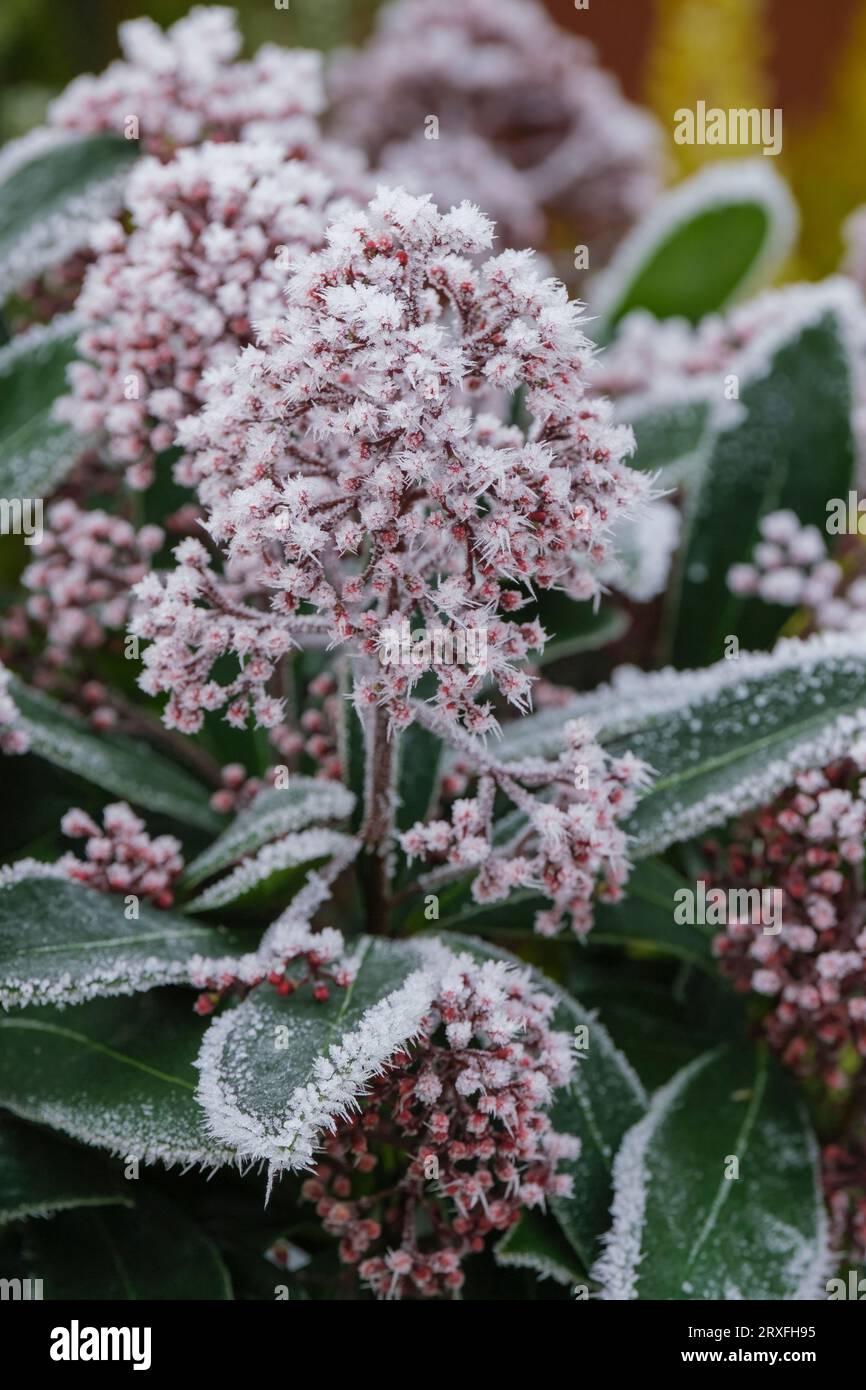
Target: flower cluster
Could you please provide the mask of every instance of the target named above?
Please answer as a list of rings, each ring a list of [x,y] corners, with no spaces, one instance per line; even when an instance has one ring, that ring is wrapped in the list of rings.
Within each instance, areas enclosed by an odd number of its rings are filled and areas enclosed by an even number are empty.
[[[654,121],[624,99],[614,79],[597,67],[592,46],[558,29],[540,4],[514,0],[401,0],[380,10],[376,30],[365,50],[339,55],[329,74],[339,129],[365,147],[389,177],[407,171],[444,206],[470,196],[497,221],[505,245],[522,245],[526,235],[535,238],[548,213],[565,217],[597,251],[611,244],[649,203],[660,185],[660,143]]]
[[[380,1298],[456,1296],[464,1281],[462,1265],[467,1256],[482,1250],[492,1233],[508,1231],[524,1209],[543,1206],[547,1196],[570,1194],[572,1177],[557,1171],[560,1162],[577,1158],[580,1141],[554,1132],[547,1112],[556,1090],[568,1081],[574,1064],[569,1035],[552,1031],[553,998],[533,987],[530,975],[498,960],[479,964],[466,954],[449,962],[415,1045],[394,1055],[384,1073],[371,1081],[357,1111],[338,1121],[313,1176],[302,1185],[302,1197],[314,1203],[326,1231],[339,1238],[339,1255]],[[383,1150],[395,1150],[402,1158],[397,1176],[383,1173],[380,1187],[371,1176],[379,1167]]]
[[[650,770],[631,754],[612,759],[599,745],[584,720],[570,720],[563,727],[564,749],[555,761],[537,759],[501,763],[484,754],[475,760],[481,772],[475,797],[454,800],[449,819],[417,824],[401,836],[401,844],[407,854],[439,867],[429,878],[430,885],[470,870],[478,870],[471,889],[477,903],[501,902],[519,887],[534,890],[550,900],[552,907],[538,912],[534,927],[543,935],[555,935],[566,918],[575,934],[582,936],[592,927],[592,900],[618,901],[628,872],[627,837],[621,823],[633,808]],[[504,794],[522,815],[520,827],[508,843],[493,846],[493,809],[496,792]]]
[[[319,54],[264,45],[250,62],[236,61],[243,42],[231,8],[196,6],[164,33],[150,17],[122,23],[118,29],[124,59],[113,62],[100,76],[84,75],[74,80],[49,108],[49,122],[53,128],[89,134],[104,132],[129,135],[128,122],[132,114],[138,122],[134,135],[148,152],[169,155],[175,147],[195,144],[205,139],[235,140],[278,131],[282,139],[306,138],[311,119],[319,115],[325,103]]]
[[[104,435],[111,458],[127,465],[130,485],[143,488],[152,481],[153,457],[174,443],[176,422],[201,404],[205,372],[232,359],[253,337],[252,325],[277,315],[292,255],[322,244],[327,223],[344,207],[343,200],[364,188],[359,161],[351,152],[320,142],[306,158],[287,157],[285,145],[263,140],[256,143],[204,145],[182,150],[165,165],[154,158],[141,160],[129,180],[125,199],[135,228],[129,235],[119,220],[102,223],[93,238],[98,257],[88,272],[75,312],[85,325],[77,343],[82,359],[69,368],[73,393],[59,402],[57,413],[84,435]]]
[[[129,521],[97,509],[85,511],[70,499],[63,499],[49,507],[42,541],[34,549],[35,559],[25,570],[21,580],[31,592],[26,613],[45,631],[51,661],[58,665],[68,661],[73,649],[100,647],[107,632],[124,630],[128,619],[131,590],[149,571],[152,559],[163,543],[164,533],[158,526],[148,525],[136,531]]]
[[[783,510],[766,515],[759,524],[762,540],[755,548],[751,563],[734,565],[728,573],[728,584],[734,594],[757,596],[767,603],[812,609],[811,623],[816,631],[843,631],[866,626],[866,578],[861,574],[848,583],[843,566],[828,557],[826,541],[816,526],[801,524],[794,512]]]
[[[270,613],[242,614],[243,644],[234,648],[261,672],[297,638],[346,643],[370,658],[370,674],[355,688],[358,701],[385,706],[393,726],[404,727],[414,717],[409,697],[416,671],[376,664],[382,634],[419,613],[429,628],[487,627],[487,675],[514,704],[525,707],[529,682],[513,663],[544,639],[537,626],[513,623],[506,617],[525,601],[521,586],[562,587],[574,598],[591,598],[601,590],[598,570],[608,556],[611,524],[650,495],[652,481],[625,464],[634,442],[630,429],[612,424],[606,401],[586,399],[583,386],[592,347],[581,331],[580,307],[556,281],[539,279],[528,253],[506,252],[478,269],[467,258],[490,244],[491,225],[469,204],[441,215],[428,199],[381,188],[366,212],[347,212],[330,227],[326,249],[301,259],[287,287],[287,312],[260,326],[260,347],[246,349],[232,366],[210,372],[208,404],[177,429],[208,514],[207,527],[233,567],[271,593]],[[136,631],[157,641],[146,655],[145,689],[171,691],[170,718],[195,719],[210,652],[227,650],[226,608],[203,551],[184,545],[177,556],[182,566],[164,587],[146,580]],[[489,707],[473,703],[481,677],[457,665],[437,670],[436,708],[453,724],[480,733],[492,726]],[[254,692],[259,723],[277,722],[280,710],[265,699],[247,660],[240,685]],[[501,424],[506,396],[523,388],[530,428]],[[231,718],[242,693],[231,687]],[[220,699],[209,682],[208,709]],[[178,631],[189,632],[192,653]]]
[[[11,673],[0,661],[0,752],[10,755],[26,753],[30,746],[30,737],[20,726],[20,714],[8,689]]]
[[[728,847],[709,846],[714,884],[734,888],[773,887],[783,893],[783,921],[779,933],[768,932],[759,924],[735,921],[715,939],[714,948],[722,970],[740,992],[754,992],[772,1003],[761,1024],[771,1045],[798,1075],[817,1078],[836,1093],[847,1093],[866,1053],[866,931],[863,924],[860,876],[866,828],[866,749],[853,749],[850,757],[824,769],[805,772],[772,805],[747,818]]]
[[[243,999],[249,991],[265,982],[273,986],[280,997],[289,997],[308,985],[317,1003],[327,1003],[332,988],[347,989],[353,978],[351,966],[344,960],[345,944],[342,934],[330,927],[313,933],[309,928],[297,932],[281,954],[279,966],[242,979],[225,970],[216,977],[200,972],[194,975],[194,983],[204,990],[196,999],[195,1010],[202,1017],[213,1013],[220,1003],[233,996]]]
[[[145,829],[144,823],[125,802],[105,806],[102,829],[84,810],[72,808],[63,817],[61,826],[66,836],[86,840],[84,860],[69,852],[60,858],[57,865],[72,881],[82,883],[98,891],[138,896],[163,909],[171,907],[173,902],[172,888],[184,868],[180,842],[171,835],[150,836]]]
[[[840,1258],[861,1265],[866,1264],[866,1144],[862,1137],[858,1141],[826,1145],[822,1154],[822,1169],[823,1189],[830,1213],[831,1247]]]

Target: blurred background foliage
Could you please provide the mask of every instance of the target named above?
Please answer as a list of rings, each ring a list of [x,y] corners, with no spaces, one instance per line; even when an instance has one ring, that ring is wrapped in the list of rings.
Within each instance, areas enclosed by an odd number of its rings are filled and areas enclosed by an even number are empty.
[[[671,177],[693,171],[704,160],[743,155],[737,147],[673,146],[673,111],[701,100],[720,107],[781,106],[784,117],[784,149],[778,167],[791,183],[804,215],[800,251],[788,270],[791,277],[818,278],[837,267],[841,248],[840,225],[849,211],[866,200],[866,0],[832,0],[820,6],[812,0],[587,0],[546,0],[558,23],[595,41],[605,65],[617,74],[629,96],[653,108],[670,138]],[[144,12],[165,27],[191,8],[184,0],[79,0],[59,5],[53,0],[4,0],[0,12],[0,142],[38,124],[51,97],[79,72],[101,70],[117,53],[117,25]],[[267,41],[326,49],[363,40],[379,0],[288,0],[288,9],[278,9],[274,0],[239,5],[241,23],[250,51]]]

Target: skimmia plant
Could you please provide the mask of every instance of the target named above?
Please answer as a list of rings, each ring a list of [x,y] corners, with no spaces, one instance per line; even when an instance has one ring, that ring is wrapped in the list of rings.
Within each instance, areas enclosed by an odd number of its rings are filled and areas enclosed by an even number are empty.
[[[866,618],[866,569],[859,509],[866,330],[857,217],[841,273],[824,282],[771,288],[797,234],[792,197],[764,160],[729,163],[660,193],[656,132],[579,45],[547,68],[556,33],[531,0],[428,6],[397,0],[363,50],[334,57],[267,47],[245,60],[231,11],[197,8],[165,34],[149,19],[122,26],[123,59],[62,93],[43,127],[0,152],[0,271],[7,339],[0,349],[0,769],[0,1273],[43,1278],[45,1297],[260,1299],[819,1299],[866,1260]],[[590,250],[590,283],[561,282],[561,225]],[[78,1246],[115,1252],[78,1273],[67,1254]]]

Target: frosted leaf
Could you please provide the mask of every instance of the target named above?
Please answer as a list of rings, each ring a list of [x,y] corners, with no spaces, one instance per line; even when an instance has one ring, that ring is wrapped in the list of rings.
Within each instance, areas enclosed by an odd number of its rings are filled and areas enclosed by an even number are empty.
[[[0,1105],[23,1119],[58,1130],[77,1141],[107,1150],[117,1158],[212,1169],[233,1160],[231,1152],[208,1136],[195,1098],[196,1080],[193,1063],[201,1038],[202,1024],[192,1011],[192,996],[188,991],[167,989],[124,999],[98,999],[62,1012],[46,1007],[0,1015]]]
[[[502,742],[505,757],[513,760],[549,756],[560,748],[565,721],[585,716],[596,726],[602,743],[614,756],[629,750],[652,765],[656,778],[625,825],[635,839],[633,854],[642,857],[722,823],[737,814],[771,799],[802,769],[822,765],[845,752],[866,723],[866,704],[863,693],[866,670],[866,634],[824,634],[805,640],[781,640],[772,653],[745,653],[701,670],[645,672],[620,667],[611,684],[575,698],[562,707],[525,719],[505,732]]]
[[[436,972],[419,969],[420,956],[411,944],[365,938],[358,949],[352,985],[325,1004],[318,1003],[309,991],[301,991],[287,1001],[268,986],[259,987],[248,999],[210,1024],[197,1063],[201,1075],[198,1094],[211,1134],[243,1160],[267,1159],[271,1173],[310,1167],[319,1135],[354,1106],[368,1081],[379,1072],[396,1050],[415,1036],[435,994]],[[281,1028],[285,1046],[278,1046]]]
[[[679,232],[711,210],[752,204],[762,211],[766,223],[762,240],[750,262],[742,266],[741,275],[728,297],[744,295],[762,281],[766,281],[792,248],[798,227],[797,208],[786,185],[763,158],[713,165],[680,184],[657,201],[651,212],[622,239],[609,266],[591,283],[589,295],[591,307],[606,317],[614,317],[619,307],[625,303],[632,288],[663,245],[672,242]]]
[[[190,961],[244,950],[245,934],[189,922],[176,914],[156,910],[141,901],[137,920],[126,920],[124,896],[101,893],[67,881],[53,866],[26,861],[0,872],[0,1006],[14,1009],[32,1004],[66,1006],[104,995],[127,995],[163,984],[191,982]]]
[[[89,230],[102,218],[120,209],[129,166],[138,153],[135,143],[104,135],[85,139],[41,132],[34,138],[25,137],[0,164],[0,299],[5,299],[11,292],[52,265],[56,265],[87,244]]]
[[[158,812],[201,829],[214,830],[219,824],[219,819],[209,806],[205,790],[194,778],[143,743],[120,735],[97,735],[76,716],[68,713],[49,696],[26,687],[14,677],[9,681],[9,692],[21,715],[18,725],[28,737],[33,753],[107,791],[124,797],[134,804],[154,813]]]
[[[105,1164],[94,1164],[92,1156],[30,1127],[4,1117],[0,1127],[0,1228],[9,1223],[35,1217],[47,1217],[64,1210],[118,1204],[134,1207],[134,1197],[124,1187],[122,1178]]]
[[[219,871],[254,852],[271,840],[328,821],[343,820],[351,814],[355,799],[352,793],[340,783],[293,775],[285,789],[265,789],[257,796],[253,805],[241,813],[225,831],[200,855],[188,865],[184,879],[186,888],[195,886]]]
[[[259,888],[265,887],[269,881],[291,869],[308,869],[322,865],[333,856],[358,845],[351,838],[334,831],[323,829],[315,829],[285,836],[262,847],[255,855],[244,859],[232,872],[208,887],[186,907],[189,912],[212,911],[228,905],[240,905]]]
[[[526,1268],[534,1270],[540,1279],[549,1278],[562,1285],[568,1286],[581,1279],[584,1272],[564,1238],[533,1209],[522,1212],[520,1220],[498,1241],[494,1251],[496,1264],[503,1267]]]
[[[805,1109],[787,1078],[764,1054],[745,1047],[718,1049],[696,1059],[656,1093],[644,1118],[627,1134],[614,1165],[613,1224],[591,1276],[601,1284],[601,1298],[614,1301],[680,1298],[685,1285],[697,1299],[726,1299],[735,1286],[743,1299],[817,1299],[828,1269],[827,1222],[818,1182],[818,1149]],[[724,1176],[731,1157],[738,1158],[738,1176]]]
[[[17,335],[0,350],[0,493],[4,497],[39,498],[45,497],[73,464],[82,447],[82,438],[74,436],[72,429],[53,418],[53,403],[64,388],[66,366],[74,356],[78,322],[73,315],[58,315],[47,325],[38,324]]]

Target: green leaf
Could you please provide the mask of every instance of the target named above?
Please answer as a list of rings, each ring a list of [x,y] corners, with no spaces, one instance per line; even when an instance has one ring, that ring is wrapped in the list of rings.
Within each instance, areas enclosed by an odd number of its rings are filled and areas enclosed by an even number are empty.
[[[763,160],[713,165],[676,187],[657,202],[649,216],[623,240],[605,271],[591,288],[591,305],[611,327],[631,310],[646,309],[658,318],[681,316],[695,323],[771,277],[792,248],[797,226],[796,210],[786,186]]]
[[[633,465],[641,471],[659,472],[661,486],[674,486],[686,475],[699,453],[710,418],[710,404],[707,400],[696,397],[673,402],[654,403],[651,407],[644,406],[635,413],[627,402],[621,413],[626,423],[630,424],[635,434],[636,448]]]
[[[399,830],[407,830],[418,821],[426,820],[436,788],[443,743],[437,736],[415,722],[400,734],[397,747],[398,766],[396,823]]]
[[[746,1034],[746,1012],[741,1001],[716,974],[716,979],[685,966],[671,969],[671,962],[652,957],[629,959],[626,969],[620,956],[598,955],[594,934],[585,951],[570,953],[565,979],[570,992],[597,1015],[618,1048],[628,1057],[648,1093],[652,1093],[682,1067],[708,1049]]]
[[[830,308],[815,321],[800,323],[772,353],[761,374],[743,382],[736,421],[707,435],[705,460],[686,506],[683,545],[678,571],[680,583],[671,587],[665,621],[671,635],[671,657],[676,665],[702,665],[723,655],[727,636],[736,635],[741,647],[752,649],[770,646],[790,610],[731,594],[726,578],[731,565],[749,560],[759,536],[758,524],[764,515],[782,508],[794,510],[802,523],[825,527],[827,498],[846,497],[855,475],[857,453],[851,419],[852,397],[848,347],[839,314]],[[820,289],[805,300],[811,316],[822,300],[829,305],[833,297]]]
[[[598,903],[594,909],[594,924],[590,940],[593,945],[648,946],[715,974],[716,967],[711,948],[714,928],[700,925],[679,925],[674,918],[676,892],[692,886],[671,868],[656,860],[648,860],[637,865],[627,881],[624,900],[616,904]]]
[[[207,791],[190,775],[170,762],[145,743],[119,735],[94,734],[79,717],[68,713],[50,697],[27,687],[13,677],[10,681],[9,692],[22,717],[21,726],[29,735],[32,751],[48,761],[152,813],[163,814],[182,824],[189,824],[203,830],[215,830],[221,825],[220,818],[209,808]]]
[[[72,316],[62,316],[46,326],[38,325],[21,334],[0,350],[0,496],[11,499],[44,499],[74,465],[87,442],[70,427],[52,418],[54,401],[66,391],[66,368],[75,356],[76,331]]]
[[[231,1300],[232,1292],[228,1271],[214,1242],[175,1205],[163,1197],[150,1193],[138,1196],[135,1208],[65,1213],[51,1221],[28,1227],[24,1243],[24,1259],[43,1282],[44,1300],[165,1301],[196,1300]]]
[[[568,1285],[585,1280],[586,1273],[555,1221],[536,1210],[524,1210],[519,1220],[498,1242],[494,1251],[496,1263],[501,1266],[530,1268],[543,1277],[553,1278],[557,1283]]]
[[[789,1300],[818,1298],[827,1270],[827,1224],[819,1185],[818,1150],[804,1106],[791,1081],[761,1048],[723,1047],[693,1061],[654,1097],[646,1115],[626,1136],[616,1162],[612,1228],[593,1274],[607,1300]]]
[[[853,635],[785,641],[771,654],[745,655],[695,673],[668,673],[636,679],[629,691],[635,713],[643,711],[630,728],[605,742],[615,756],[629,750],[654,766],[656,776],[626,824],[634,838],[633,855],[644,857],[724,823],[741,812],[771,801],[803,768],[821,766],[846,752],[854,736],[866,723],[866,637]]]
[[[187,866],[182,882],[185,888],[191,888],[243,859],[277,838],[327,822],[345,819],[350,815],[354,804],[352,794],[339,783],[293,775],[286,788],[267,788],[258,795],[250,808],[240,813],[228,828],[200,855]]]
[[[125,999],[102,999],[62,1011],[51,1008],[31,1009],[0,1017],[0,1104],[21,1118],[53,1128],[77,1140],[106,1150],[118,1157],[209,1168],[231,1161],[232,1155],[208,1136],[195,1098],[196,1074],[193,1066],[203,1031],[202,1023],[193,1012],[191,992],[166,989]]]
[[[29,141],[35,152],[27,159],[28,147],[23,141],[9,151],[3,169],[10,169],[0,185],[0,300],[5,299],[11,291],[86,245],[90,228],[103,217],[119,210],[127,173],[138,152],[136,143],[105,134],[82,138],[56,136]]]
[[[610,605],[605,605],[595,612],[591,603],[575,601],[559,591],[545,591],[540,597],[535,609],[527,609],[527,621],[537,617],[550,638],[536,664],[542,667],[554,661],[601,648],[618,640],[629,628],[629,618],[625,612]]]
[[[112,1172],[108,1166],[94,1161],[93,1156],[50,1135],[14,1121],[7,1116],[0,1119],[0,1225],[32,1217],[43,1217],[74,1208],[120,1204],[130,1206],[134,1204],[129,1185],[125,1190],[118,1174]]]
[[[584,1269],[588,1269],[596,1254],[596,1242],[606,1228],[611,1193],[614,1158],[624,1134],[645,1113],[646,1097],[637,1075],[593,1013],[588,1012],[564,990],[538,971],[532,970],[538,986],[557,1000],[552,1026],[573,1035],[578,1054],[575,1073],[569,1086],[558,1091],[551,1114],[555,1131],[579,1136],[582,1147],[579,1159],[562,1164],[562,1170],[573,1176],[573,1195],[569,1198],[552,1198],[551,1207]],[[523,969],[525,964],[509,953],[472,938],[454,934],[445,939],[452,949],[466,949],[478,959],[507,959]]]
[[[306,986],[287,1000],[267,984],[255,990],[245,1001],[212,1022],[204,1040],[198,1063],[201,1079],[198,1095],[212,1133],[242,1160],[266,1159],[273,1170],[307,1167],[321,1131],[361,1093],[364,1084],[399,1047],[413,1036],[432,999],[432,977],[418,973],[423,961],[413,944],[364,937],[359,944],[354,982],[346,989],[333,988],[328,1002],[318,1003]]]
[[[124,896],[100,893],[82,885],[51,877],[30,877],[0,887],[0,1005],[6,1008],[28,1005],[75,1004],[100,996],[127,994],[174,982],[189,983],[189,963],[194,956],[221,957],[247,949],[241,933],[232,933],[221,927],[204,927],[140,902],[138,920],[126,921]]]
[[[347,661],[339,670],[338,742],[340,759],[344,780],[354,798],[354,809],[350,823],[351,830],[356,833],[361,825],[364,809],[364,793],[366,758],[364,727],[353,700],[353,682],[351,670]]]

